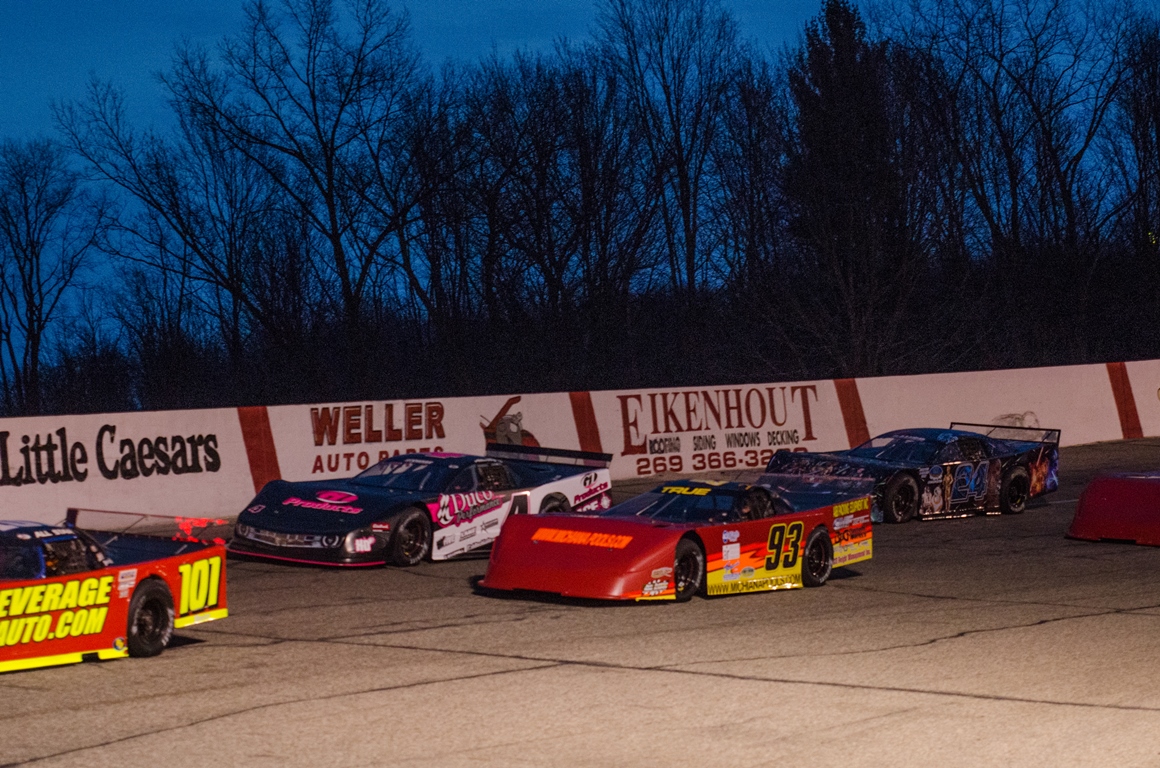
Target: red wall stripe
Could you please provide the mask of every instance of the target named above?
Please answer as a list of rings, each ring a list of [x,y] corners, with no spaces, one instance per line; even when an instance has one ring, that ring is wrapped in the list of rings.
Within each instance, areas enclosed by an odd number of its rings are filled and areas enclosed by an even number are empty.
[[[1124,439],[1143,438],[1142,427],[1125,362],[1106,363],[1106,365],[1119,418]]]
[[[855,447],[869,440],[870,436],[865,415],[855,379],[835,379],[834,383],[837,393],[840,409],[843,417],[850,448]]]
[[[267,482],[281,478],[281,474],[267,409],[265,406],[238,407],[238,415],[255,491],[258,492]]]
[[[592,452],[603,453],[601,440],[590,392],[569,392],[574,418],[580,445],[580,450]]]

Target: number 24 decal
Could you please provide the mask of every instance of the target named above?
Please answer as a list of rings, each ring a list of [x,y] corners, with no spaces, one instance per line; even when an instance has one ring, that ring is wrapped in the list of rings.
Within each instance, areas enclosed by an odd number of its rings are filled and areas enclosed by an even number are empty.
[[[778,570],[779,566],[783,569],[793,568],[797,563],[804,528],[802,522],[795,522],[787,526],[783,524],[778,524],[771,527],[769,532],[768,547],[768,554],[765,567],[767,571]],[[788,549],[784,546],[788,544]]]
[[[215,556],[188,564],[181,564],[178,569],[181,575],[181,591],[179,616],[185,615],[218,605],[221,567],[221,558]]]

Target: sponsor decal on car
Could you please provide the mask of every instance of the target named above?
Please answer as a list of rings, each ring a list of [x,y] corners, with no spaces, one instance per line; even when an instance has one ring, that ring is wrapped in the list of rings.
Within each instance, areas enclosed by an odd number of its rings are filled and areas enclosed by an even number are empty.
[[[655,579],[646,583],[642,589],[642,595],[650,597],[661,595],[669,588],[670,582],[668,579]]]
[[[111,576],[95,577],[0,590],[0,646],[42,642],[58,638],[97,634],[103,630],[115,577]],[[50,613],[62,611],[55,619]]]
[[[728,594],[755,591],[782,589],[802,586],[800,573],[757,578],[744,581],[737,581],[709,586],[708,591],[710,595]]]
[[[588,487],[573,499],[573,508],[577,507],[606,493],[610,488],[610,483],[606,482],[597,484]]]
[[[869,513],[861,516],[848,515],[838,518],[833,521],[833,526],[835,530],[841,530],[848,527],[868,524],[871,522]]]
[[[291,497],[280,502],[284,506],[293,506],[324,511],[348,514],[360,514],[364,508],[351,506],[348,503],[359,498],[354,494],[342,491],[332,490],[325,490],[317,493],[316,500],[306,500],[296,497]]]
[[[661,579],[671,577],[673,571],[673,567],[661,567],[653,570],[650,576],[654,579]]]
[[[734,581],[740,578],[741,564],[741,547],[740,543],[723,544],[722,551],[722,559],[723,577],[724,581]]]
[[[354,538],[353,545],[354,551],[357,553],[369,553],[372,549],[376,539],[374,536],[367,536],[363,537]]]
[[[119,597],[123,599],[128,597],[137,580],[137,568],[123,570],[118,573],[117,584],[118,593]]]
[[[456,523],[467,522],[483,514],[494,510],[504,503],[505,498],[492,491],[479,491],[470,493],[444,494],[440,496],[438,502],[428,505],[429,510],[440,525],[446,526]]]
[[[853,514],[857,512],[869,509],[869,497],[864,497],[850,501],[833,505],[833,517],[838,518]]]
[[[548,542],[581,545],[614,549],[624,549],[632,541],[633,537],[629,535],[618,535],[563,529],[541,527],[536,530],[532,537],[533,542]]]
[[[660,493],[699,496],[703,496],[709,494],[712,489],[705,487],[668,486],[667,486],[663,486]]]

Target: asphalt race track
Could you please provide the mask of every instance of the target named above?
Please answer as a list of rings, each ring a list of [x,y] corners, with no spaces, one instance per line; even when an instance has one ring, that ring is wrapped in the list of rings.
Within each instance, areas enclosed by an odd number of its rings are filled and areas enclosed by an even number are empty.
[[[9,674],[0,678],[0,764],[50,766],[555,766],[985,765],[1160,765],[1160,548],[1077,542],[1062,538],[1084,484],[1099,470],[1160,468],[1160,439],[1064,448],[1060,490],[1022,515],[875,527],[875,559],[838,573],[826,587],[662,605],[608,605],[475,594],[471,582],[485,571],[485,558],[399,569],[340,571],[230,560],[230,618],[182,633],[162,656]]]

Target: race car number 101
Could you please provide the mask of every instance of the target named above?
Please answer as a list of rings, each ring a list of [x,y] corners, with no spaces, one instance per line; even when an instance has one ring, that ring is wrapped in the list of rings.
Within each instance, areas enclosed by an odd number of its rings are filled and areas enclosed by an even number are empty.
[[[179,615],[185,615],[218,605],[221,564],[221,557],[212,557],[189,564],[181,564],[179,568],[182,580]]]

